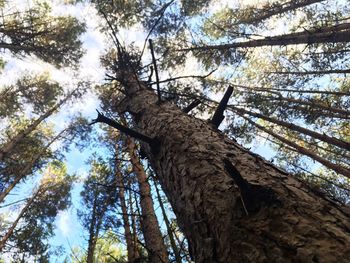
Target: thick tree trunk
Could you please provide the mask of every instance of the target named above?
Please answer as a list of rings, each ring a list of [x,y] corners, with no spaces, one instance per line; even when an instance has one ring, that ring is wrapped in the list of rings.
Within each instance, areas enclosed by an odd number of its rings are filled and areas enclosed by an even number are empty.
[[[145,135],[156,138],[159,142],[159,148],[143,143],[143,147],[177,216],[179,225],[188,239],[196,263],[213,262],[227,263],[232,262],[349,262],[350,254],[350,213],[349,208],[332,201],[318,192],[311,189],[305,184],[229,139],[209,123],[187,115],[174,105],[168,102],[159,103],[156,94],[134,78],[133,75],[122,72],[127,96],[119,106],[133,115],[137,129]]]
[[[141,164],[137,153],[137,149],[134,140],[129,137],[126,140],[126,144],[132,165],[134,173],[136,174],[139,186],[140,196],[140,202],[142,214],[142,229],[149,255],[149,261],[152,263],[163,263],[168,262],[168,255],[166,247],[164,243],[163,239],[154,209],[153,202],[151,194],[150,186],[148,182],[147,176]]]
[[[120,170],[117,170],[116,175],[116,180],[119,187],[118,188],[118,194],[120,201],[121,208],[122,212],[122,216],[124,228],[124,233],[126,241],[128,256],[128,262],[133,263],[137,260],[138,260],[140,256],[137,249],[136,250],[137,246],[134,242],[133,239],[131,232],[128,213],[126,205],[124,187],[125,189],[125,186],[122,174],[121,174]]]

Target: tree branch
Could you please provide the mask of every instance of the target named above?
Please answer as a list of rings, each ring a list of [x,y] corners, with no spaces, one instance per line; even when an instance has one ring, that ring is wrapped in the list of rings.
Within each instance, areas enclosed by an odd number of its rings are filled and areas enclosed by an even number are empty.
[[[161,96],[159,82],[159,77],[158,72],[157,65],[154,53],[153,44],[151,39],[149,39],[149,44],[151,52],[153,64],[156,80],[157,87],[158,101],[160,104],[161,100]]]
[[[99,122],[104,123],[112,127],[117,129],[122,132],[134,138],[145,142],[149,144],[153,150],[159,146],[159,141],[155,138],[151,138],[138,132],[131,129],[122,125],[115,121],[107,117],[102,114],[97,110],[96,110],[98,114],[97,118],[93,120],[90,124],[91,125],[92,125]]]
[[[224,118],[224,114],[223,116],[224,110],[225,110],[230,97],[233,92],[233,87],[231,86],[229,86],[225,93],[216,110],[211,120],[211,122],[217,129],[219,126]]]
[[[196,99],[192,102],[182,110],[184,113],[188,113],[189,112],[196,107],[201,103],[201,101],[197,99]]]

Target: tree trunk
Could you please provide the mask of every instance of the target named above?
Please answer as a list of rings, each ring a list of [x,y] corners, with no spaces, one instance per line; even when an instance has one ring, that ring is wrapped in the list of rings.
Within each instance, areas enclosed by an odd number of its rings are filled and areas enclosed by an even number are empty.
[[[326,27],[315,30],[305,31],[276,36],[268,37],[246,41],[226,44],[192,47],[179,50],[180,51],[192,51],[199,50],[203,51],[208,50],[225,50],[239,48],[251,48],[267,46],[282,46],[302,44],[311,45],[309,44],[330,43],[350,42],[350,23],[344,23],[334,26]]]
[[[346,262],[350,257],[350,223],[350,213],[349,208],[334,202],[320,193],[309,188],[306,184],[274,166],[259,156],[247,150],[228,138],[208,122],[191,117],[169,102],[159,102],[156,94],[131,74],[121,71],[118,75],[123,81],[127,95],[119,105],[120,110],[126,110],[132,114],[138,131],[145,135],[158,140],[160,146],[156,147],[143,143],[144,150],[175,212],[180,227],[187,237],[196,263],[212,262],[224,263],[233,262]]]
[[[16,146],[16,144],[20,141],[26,136],[36,129],[40,123],[41,123],[50,116],[58,109],[74,94],[75,90],[74,91],[67,95],[67,96],[46,112],[43,114],[27,127],[12,138],[11,140],[4,144],[0,150],[0,161],[4,159],[8,153],[10,153],[12,149]]]
[[[145,240],[146,245],[149,255],[149,259],[151,263],[163,263],[168,262],[168,255],[166,247],[164,243],[163,239],[154,209],[153,202],[151,194],[150,186],[148,182],[147,176],[139,159],[136,146],[134,140],[129,137],[126,140],[126,144],[130,158],[133,167],[133,171],[136,175],[139,186],[140,196],[140,202],[142,214],[142,228]]]
[[[266,92],[270,92],[276,94],[281,94],[278,92],[290,92],[295,93],[322,94],[330,95],[343,96],[350,96],[350,93],[348,92],[324,91],[326,90],[311,90],[291,89],[271,88],[256,87],[252,86],[246,86],[234,84],[231,84],[231,86],[240,88],[248,90],[253,90]]]
[[[267,8],[262,9],[258,9],[255,11],[259,13],[255,16],[252,16],[248,18],[239,19],[238,23],[234,23],[234,25],[238,25],[242,23],[247,24],[251,24],[258,23],[273,16],[281,14],[295,10],[299,8],[307,6],[312,4],[317,3],[324,1],[325,0],[293,0],[286,3],[281,4],[277,3],[275,3]]]
[[[164,220],[167,230],[168,235],[172,249],[174,254],[175,260],[176,263],[181,263],[182,261],[180,253],[175,241],[174,235],[173,234],[173,230],[171,226],[170,222],[166,213],[166,211],[163,203],[161,197],[155,178],[154,179],[154,185],[156,192],[159,205],[161,209]]]
[[[335,69],[331,70],[327,70],[309,71],[275,71],[265,72],[263,73],[271,74],[290,75],[296,75],[300,76],[311,75],[315,75],[334,74],[346,74],[350,73],[350,69]]]
[[[25,206],[24,206],[14,222],[13,222],[11,226],[7,231],[0,242],[0,252],[2,251],[7,241],[11,236],[17,225],[19,221],[28,210],[41,190],[39,188],[27,202]]]
[[[138,260],[140,256],[137,249],[137,245],[134,243],[130,228],[129,218],[127,209],[126,205],[124,187],[125,186],[124,182],[123,177],[119,169],[119,164],[117,164],[116,180],[119,187],[118,188],[118,194],[120,201],[121,208],[122,212],[122,216],[124,228],[124,232],[126,241],[128,256],[128,262],[133,263],[137,260]]]
[[[30,173],[33,167],[39,160],[42,156],[56,140],[58,140],[61,136],[66,130],[67,129],[64,129],[49,142],[41,152],[34,156],[31,161],[27,163],[25,167],[16,175],[14,180],[11,183],[4,191],[0,193],[0,203],[1,203],[14,187],[25,177]]]
[[[96,223],[97,219],[96,211],[97,203],[96,205],[97,199],[96,201],[97,197],[95,197],[93,205],[92,217],[91,218],[89,230],[88,250],[87,253],[87,263],[94,263],[94,253],[96,245],[97,239],[95,228]]]
[[[134,196],[136,209],[136,213],[134,212],[133,203],[133,195],[131,189],[131,185],[129,182],[129,206],[131,218],[131,225],[132,231],[131,236],[132,234],[132,239],[134,246],[134,253],[139,255],[141,254],[140,251],[138,233],[138,229],[136,219],[136,214],[139,219],[139,224],[142,228],[142,217],[140,212],[138,208],[136,194],[134,191]]]
[[[289,129],[309,136],[332,145],[337,146],[346,150],[350,150],[350,143],[341,140],[334,137],[328,136],[325,133],[321,134],[317,132],[310,130],[294,124],[283,121],[270,117],[264,115],[259,113],[249,111],[242,108],[240,108],[233,106],[229,106],[233,111],[238,112],[242,114],[247,114],[254,117],[260,118],[269,122],[277,124],[281,126]]]

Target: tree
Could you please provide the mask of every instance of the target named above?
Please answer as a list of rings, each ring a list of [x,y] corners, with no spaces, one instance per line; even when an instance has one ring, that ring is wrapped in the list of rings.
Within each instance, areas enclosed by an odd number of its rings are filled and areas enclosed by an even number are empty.
[[[44,242],[53,235],[54,224],[53,220],[59,211],[66,209],[70,203],[70,191],[75,177],[67,175],[67,170],[64,164],[59,162],[52,162],[43,173],[39,186],[34,189],[32,196],[28,198],[25,204],[21,209],[16,219],[12,222],[10,227],[7,229],[0,242],[0,248],[3,252],[7,245],[11,248],[15,248],[17,257],[27,254],[30,256],[40,257],[43,261],[48,258],[48,245]]]
[[[148,181],[146,173],[144,170],[137,153],[137,149],[134,140],[129,137],[124,139],[124,143],[127,148],[132,166],[133,171],[136,175],[139,187],[140,195],[140,203],[142,214],[142,226],[143,234],[145,239],[146,249],[148,250],[150,262],[168,262],[168,253],[164,243],[162,235],[157,219],[154,208],[153,200],[152,199],[150,185]]]
[[[91,160],[92,165],[90,174],[84,184],[84,188],[81,193],[82,199],[85,209],[78,211],[78,214],[84,227],[88,230],[88,234],[87,263],[95,263],[94,258],[97,241],[104,227],[106,229],[112,227],[108,218],[110,212],[110,208],[115,204],[116,198],[115,179],[107,165],[101,160]]]
[[[338,238],[323,229],[325,214],[346,224],[348,216],[345,206],[337,205],[338,210],[331,214],[324,211],[330,211],[336,204],[319,195],[302,182],[294,178],[225,137],[217,128],[221,121],[210,124],[187,115],[171,103],[159,100],[158,96],[134,75],[135,68],[130,60],[123,60],[126,56],[120,53],[118,62],[115,66],[118,70],[114,72],[115,78],[123,83],[123,101],[117,105],[120,112],[127,111],[132,115],[138,132],[131,132],[127,129],[121,128],[118,123],[100,114],[95,121],[106,123],[143,141],[142,146],[167,195],[177,217],[180,226],[188,239],[192,254],[197,262],[225,262],[229,259],[239,258],[243,261],[280,260],[296,260],[306,258],[315,260],[323,258],[327,261],[335,261],[343,258],[350,252],[343,246],[349,238],[343,225],[332,225],[332,229],[337,230]],[[341,250],[333,251],[328,245],[337,243],[339,239],[344,240],[337,245]],[[222,114],[225,103],[218,108],[217,113]],[[308,229],[313,232],[312,237],[308,235]],[[303,213],[297,213],[301,209]]]
[[[56,17],[51,14],[51,8],[47,2],[39,1],[32,7],[28,8],[22,12],[18,12],[2,13],[2,23],[0,26],[0,31],[1,37],[0,48],[7,50],[16,55],[28,55],[32,54],[45,61],[53,64],[57,66],[66,66],[74,64],[79,60],[83,53],[79,37],[85,30],[85,25],[80,22],[74,17]],[[4,6],[3,10],[11,10],[10,3],[4,1]]]

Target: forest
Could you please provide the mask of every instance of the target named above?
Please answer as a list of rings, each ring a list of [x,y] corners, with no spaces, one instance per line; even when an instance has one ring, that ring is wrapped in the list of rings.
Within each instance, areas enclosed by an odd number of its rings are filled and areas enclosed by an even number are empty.
[[[350,0],[60,0],[0,0],[0,263],[52,262],[65,263],[200,263],[291,262],[338,263],[350,261]]]

